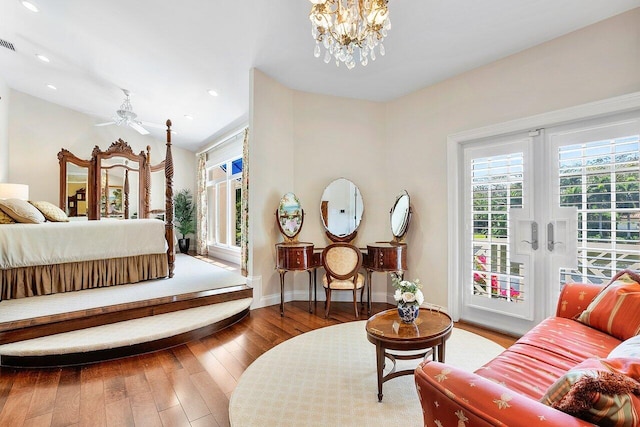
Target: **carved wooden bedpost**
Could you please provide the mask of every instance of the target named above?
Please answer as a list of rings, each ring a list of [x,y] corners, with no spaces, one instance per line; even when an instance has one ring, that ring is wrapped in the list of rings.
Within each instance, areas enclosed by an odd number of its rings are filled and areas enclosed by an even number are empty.
[[[130,190],[129,177],[129,170],[125,169],[124,193],[124,217],[125,219],[129,219],[129,194]]]
[[[145,177],[144,210],[143,218],[150,218],[151,202],[151,162],[150,153],[151,147],[147,144],[147,149],[146,160],[144,169]]]
[[[174,225],[173,221],[174,217],[173,184],[174,169],[171,148],[171,120],[166,120],[167,131],[167,135],[165,163],[166,192],[165,195],[165,230],[168,247],[167,254],[168,258],[169,276],[170,278],[174,276],[175,258],[174,229]]]

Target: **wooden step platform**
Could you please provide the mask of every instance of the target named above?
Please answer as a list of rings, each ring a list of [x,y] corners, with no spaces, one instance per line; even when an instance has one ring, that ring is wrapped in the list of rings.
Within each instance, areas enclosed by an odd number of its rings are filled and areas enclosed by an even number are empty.
[[[241,319],[248,314],[254,292],[235,268],[220,266],[182,254],[175,259],[181,274],[171,278],[126,285],[10,300],[0,302],[0,366],[58,366],[87,363],[143,353],[173,346],[208,335]]]
[[[0,345],[0,365],[11,367],[47,367],[77,365],[141,354],[171,347],[209,335],[238,321],[248,315],[252,297],[212,304],[98,326],[31,339],[8,344]]]

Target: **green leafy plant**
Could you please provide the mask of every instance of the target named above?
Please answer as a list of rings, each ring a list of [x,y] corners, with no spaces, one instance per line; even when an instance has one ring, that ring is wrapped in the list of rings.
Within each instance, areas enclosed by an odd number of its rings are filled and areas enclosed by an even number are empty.
[[[184,240],[186,234],[191,234],[195,232],[195,207],[193,203],[193,198],[190,189],[182,189],[176,194],[174,198],[175,218],[177,222],[176,228]]]

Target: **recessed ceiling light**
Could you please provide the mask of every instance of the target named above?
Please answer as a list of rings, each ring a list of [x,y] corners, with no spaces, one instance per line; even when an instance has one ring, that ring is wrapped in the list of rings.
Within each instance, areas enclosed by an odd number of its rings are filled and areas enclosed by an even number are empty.
[[[215,90],[211,89],[209,90],[208,91],[209,95],[216,97],[218,96],[218,94]]]
[[[193,120],[194,119],[193,116],[189,115],[184,115],[185,118],[189,120]]]
[[[39,12],[39,8],[33,3],[29,1],[25,0],[22,0],[21,3],[24,7],[33,12]]]
[[[48,63],[50,62],[50,60],[47,56],[40,54],[36,54],[36,57],[43,62]]]
[[[57,87],[51,84],[47,84],[47,87],[53,90],[57,90]]]

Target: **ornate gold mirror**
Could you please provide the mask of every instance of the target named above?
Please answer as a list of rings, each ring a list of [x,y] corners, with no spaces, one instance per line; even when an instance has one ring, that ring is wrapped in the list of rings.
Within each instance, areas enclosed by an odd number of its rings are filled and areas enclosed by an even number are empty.
[[[399,243],[403,241],[409,226],[411,215],[410,198],[407,191],[403,190],[396,198],[395,202],[390,212],[390,220],[392,233],[394,237],[393,241]]]
[[[361,221],[364,210],[363,200],[360,192],[357,186],[352,182],[344,178],[339,178],[330,183],[324,190],[321,200],[321,217],[329,239],[333,241],[350,241],[354,239]]]
[[[278,208],[276,212],[277,222],[280,231],[283,235],[285,239],[285,242],[293,242],[297,241],[297,236],[300,232],[304,221],[304,212],[297,197],[294,193],[290,192],[284,195],[281,199]]]

